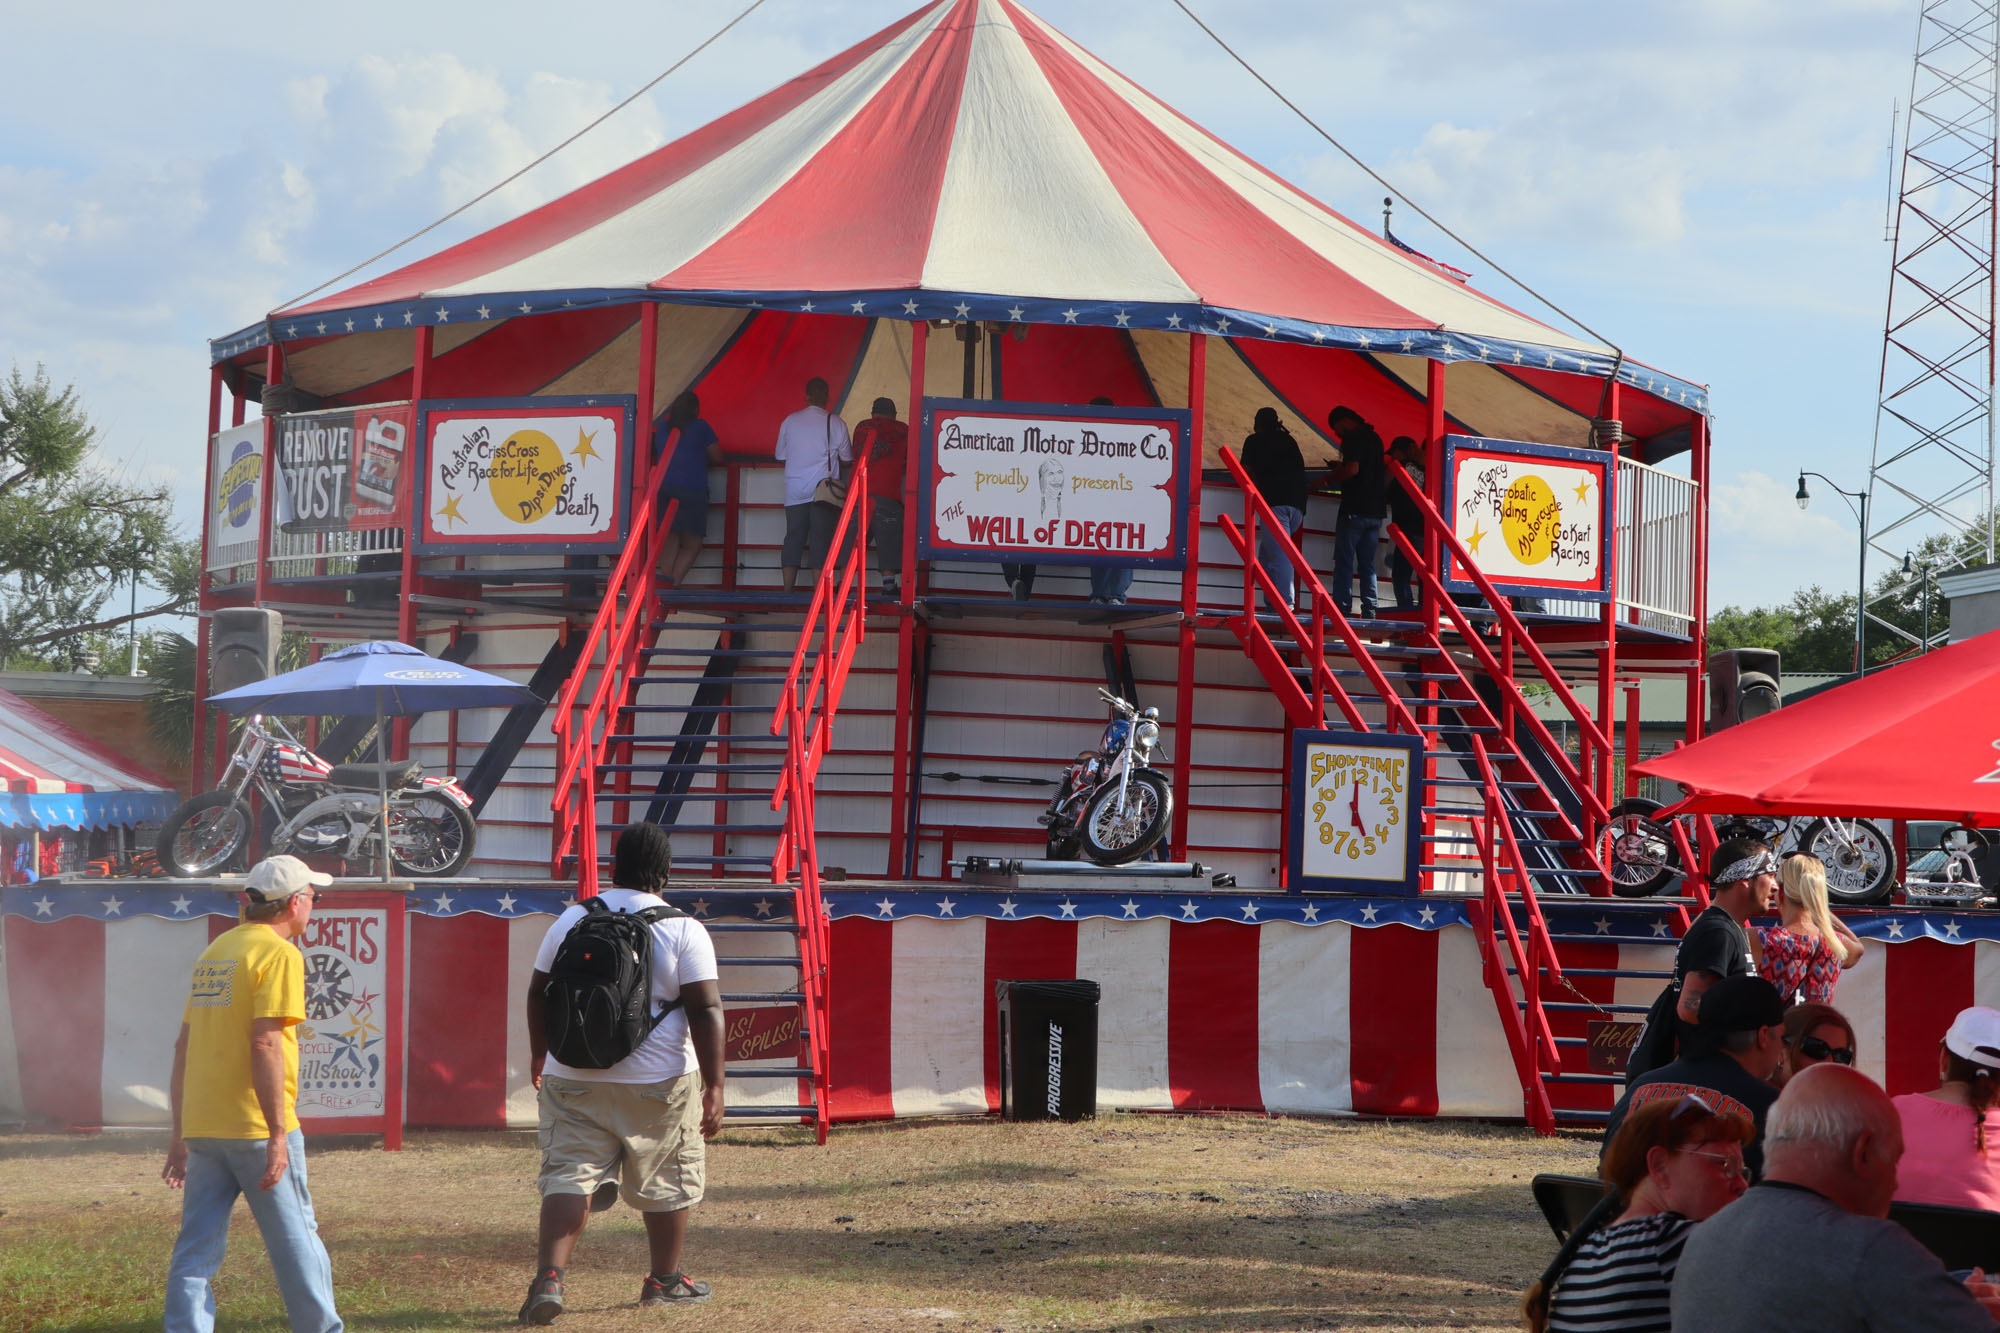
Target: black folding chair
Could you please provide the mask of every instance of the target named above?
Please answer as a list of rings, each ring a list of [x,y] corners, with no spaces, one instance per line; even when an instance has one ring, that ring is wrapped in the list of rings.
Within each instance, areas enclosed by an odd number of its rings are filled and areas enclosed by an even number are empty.
[[[1896,1202],[1891,1205],[1889,1218],[1903,1226],[1950,1270],[1983,1268],[1990,1273],[2000,1269],[2000,1213],[1974,1209],[1914,1203]]]
[[[1532,1178],[1531,1187],[1533,1196],[1559,1242],[1566,1241],[1570,1233],[1604,1196],[1604,1185],[1597,1178],[1545,1173]]]

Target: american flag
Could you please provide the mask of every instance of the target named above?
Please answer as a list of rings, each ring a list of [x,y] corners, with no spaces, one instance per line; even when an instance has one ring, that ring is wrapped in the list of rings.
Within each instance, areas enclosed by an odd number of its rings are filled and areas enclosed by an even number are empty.
[[[301,747],[280,743],[268,747],[261,762],[262,776],[274,782],[289,783],[307,783],[324,781],[330,774],[331,766],[314,753]]]

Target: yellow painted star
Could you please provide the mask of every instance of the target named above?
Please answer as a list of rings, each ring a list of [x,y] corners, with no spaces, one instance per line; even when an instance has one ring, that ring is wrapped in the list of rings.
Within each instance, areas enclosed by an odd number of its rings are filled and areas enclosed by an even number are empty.
[[[443,505],[437,512],[437,516],[444,519],[462,522],[466,521],[460,511],[459,506],[460,496],[454,495],[447,497]]]
[[[580,427],[578,433],[579,438],[577,446],[572,452],[572,457],[580,458],[601,458],[591,445],[594,438],[594,433],[587,435]]]
[[[1475,522],[1475,527],[1467,539],[1468,548],[1473,554],[1478,552],[1480,543],[1486,535],[1482,529]]]
[[[1587,476],[1579,480],[1575,493],[1579,502],[1587,501],[1590,484],[1590,480]]]

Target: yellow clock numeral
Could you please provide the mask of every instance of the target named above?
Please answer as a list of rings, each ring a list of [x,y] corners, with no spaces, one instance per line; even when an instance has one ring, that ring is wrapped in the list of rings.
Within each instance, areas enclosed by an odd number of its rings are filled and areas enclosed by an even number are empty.
[[[1319,841],[1323,844],[1332,843],[1334,836],[1334,831],[1331,825],[1326,823],[1320,823],[1318,829]]]
[[[1391,803],[1384,806],[1386,821],[1391,827],[1400,822],[1400,811],[1395,804]]]
[[[1316,821],[1324,818],[1326,810],[1326,803],[1323,801],[1315,801],[1313,808],[1313,817]]]

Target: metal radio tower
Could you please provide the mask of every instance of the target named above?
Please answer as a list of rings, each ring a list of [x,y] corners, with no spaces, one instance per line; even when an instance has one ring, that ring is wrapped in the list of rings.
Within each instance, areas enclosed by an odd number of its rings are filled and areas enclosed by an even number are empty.
[[[1895,203],[1891,269],[1863,555],[1870,547],[1897,568],[1924,537],[1947,533],[1954,549],[1942,568],[1994,561],[1996,176],[2000,171],[2000,0],[1921,0],[1905,145]],[[1914,645],[1918,638],[1870,611],[1867,622]]]

